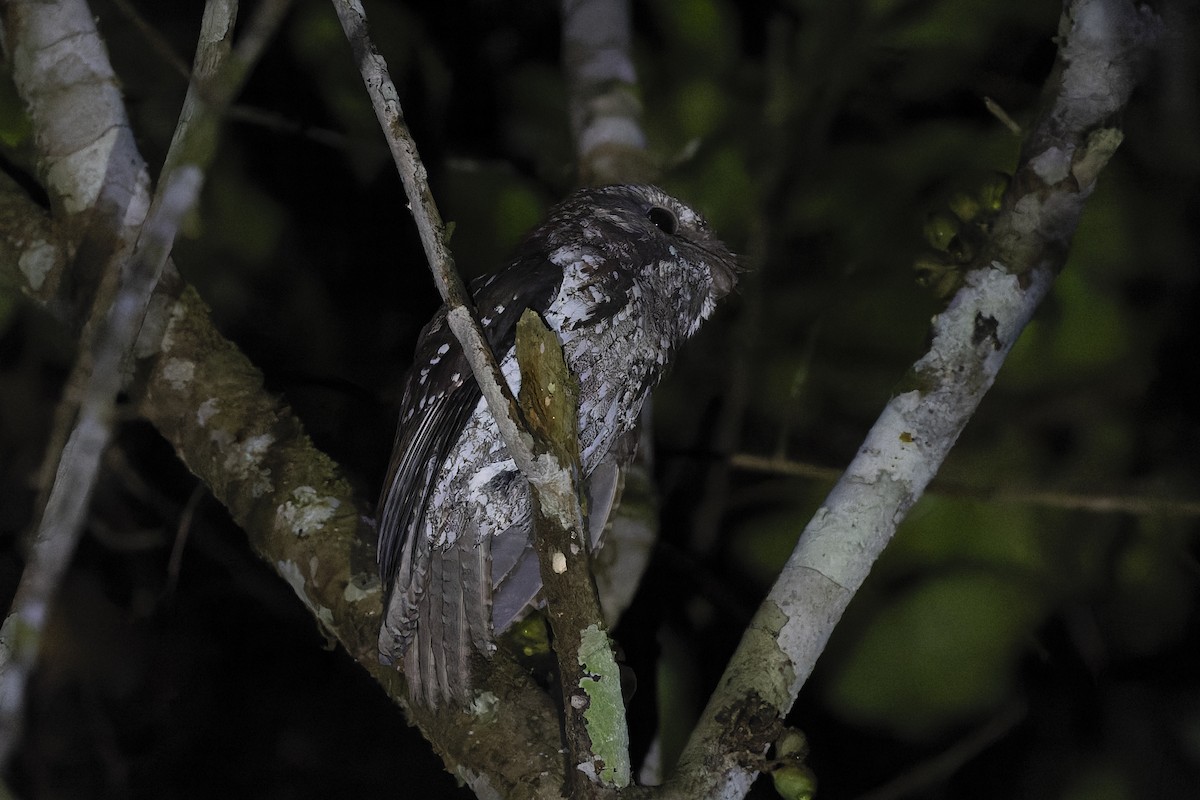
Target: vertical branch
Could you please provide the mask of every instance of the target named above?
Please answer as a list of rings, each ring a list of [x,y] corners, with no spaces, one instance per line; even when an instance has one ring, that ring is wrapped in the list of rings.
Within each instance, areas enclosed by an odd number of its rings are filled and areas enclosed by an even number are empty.
[[[596,603],[595,583],[605,590],[607,620],[614,621],[630,600],[649,561],[656,528],[639,515],[622,514],[619,507],[612,516],[599,571],[587,553],[587,535],[583,535],[582,557],[571,556],[558,564],[548,562],[558,551],[535,530],[545,593],[552,618],[561,614],[554,627],[567,714],[577,703],[588,717],[576,726],[590,737],[591,764],[573,759],[570,769],[598,770],[604,784],[623,788],[631,781],[627,723],[619,672],[600,608],[574,608],[578,602]],[[568,89],[568,108],[580,184],[654,181],[657,170],[647,151],[633,58],[629,0],[561,0],[563,67]],[[627,508],[654,504],[648,466],[651,448],[641,447],[637,460],[625,468]],[[643,433],[650,431],[650,410],[643,414]]]
[[[632,59],[630,7],[628,0],[561,0],[563,69],[568,89],[568,109],[576,150],[580,183],[599,185],[624,182],[649,183],[656,179],[657,169],[646,150],[646,138],[642,128],[642,106],[637,96],[636,73]],[[650,466],[652,459],[652,411],[648,403],[642,414],[641,441],[634,460],[625,468],[620,503],[612,509],[604,544],[591,561],[607,621],[613,625],[632,600],[651,556],[657,535],[656,500]]]
[[[39,174],[48,193],[54,218],[69,225],[71,242],[77,247],[91,226],[107,247],[119,260],[127,256],[149,203],[149,182],[144,163],[137,152],[118,83],[88,5],[80,0],[49,3],[8,0],[4,4],[5,52],[11,64],[16,88],[29,109],[39,160]]]
[[[115,74],[87,4],[78,1],[55,3],[8,2],[5,6],[5,52],[11,63],[14,82],[29,111],[37,152],[39,176],[48,194],[53,218],[67,238],[70,267],[47,275],[47,291],[64,299],[73,323],[84,326],[87,335],[103,322],[115,293],[122,265],[128,260],[149,204],[149,179],[145,164],[138,152]],[[57,407],[39,478],[37,508],[44,508],[62,451],[66,444],[84,388],[88,364],[81,358],[66,381],[62,399]]]
[[[554,637],[561,682],[569,763],[567,781],[575,798],[594,796],[599,786],[623,788],[630,782],[629,741],[619,674],[590,569],[588,528],[582,509],[580,457],[577,430],[578,384],[565,363],[560,343],[537,314],[526,309],[517,326],[516,348],[522,376],[520,402],[535,438],[546,445],[568,481],[533,488],[533,539]]]
[[[636,91],[637,78],[631,55],[631,30],[628,0],[561,0],[564,71],[567,77],[570,124],[575,141],[580,182],[588,186],[631,181],[646,182],[654,178],[656,171],[646,150],[645,136],[641,128],[642,106]]]

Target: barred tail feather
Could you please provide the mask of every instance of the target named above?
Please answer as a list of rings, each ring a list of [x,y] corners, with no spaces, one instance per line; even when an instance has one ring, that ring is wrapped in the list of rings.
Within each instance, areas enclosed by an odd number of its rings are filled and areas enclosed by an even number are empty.
[[[470,701],[471,679],[471,659],[473,651],[488,653],[492,646],[489,551],[486,543],[472,547],[473,536],[461,535],[449,548],[433,550],[428,561],[428,589],[418,597],[415,618],[415,633],[403,651],[405,672],[412,702],[434,707],[445,701],[465,704]]]

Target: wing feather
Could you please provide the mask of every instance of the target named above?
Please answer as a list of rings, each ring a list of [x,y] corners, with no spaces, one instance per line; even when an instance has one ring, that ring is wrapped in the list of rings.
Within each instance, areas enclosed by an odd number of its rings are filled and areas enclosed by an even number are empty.
[[[404,655],[410,682],[424,683],[423,695],[441,694],[455,683],[464,687],[470,649],[458,643],[489,644],[491,631],[490,547],[473,542],[474,537],[459,531],[448,548],[435,546],[430,517],[439,514],[453,514],[455,509],[432,508],[439,475],[482,397],[458,342],[447,325],[444,307],[422,331],[405,385],[391,461],[379,505],[378,564],[385,588],[385,617],[379,640],[380,658],[389,663]],[[526,308],[544,312],[562,281],[561,269],[540,256],[525,255],[504,270],[473,285],[474,303],[493,351],[502,356],[514,345],[516,322]],[[444,644],[453,666],[447,667],[440,657]],[[456,669],[464,680],[453,680]],[[440,674],[436,662],[443,662]]]

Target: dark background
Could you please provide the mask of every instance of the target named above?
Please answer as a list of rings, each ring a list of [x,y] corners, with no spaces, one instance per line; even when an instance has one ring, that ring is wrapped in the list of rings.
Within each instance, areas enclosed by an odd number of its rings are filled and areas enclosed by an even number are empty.
[[[1123,123],[1127,137],[1090,203],[1066,270],[927,496],[913,511],[844,618],[789,721],[807,731],[822,797],[1016,798],[1191,798],[1200,784],[1200,682],[1196,489],[1200,118],[1195,19],[1177,15]],[[940,301],[912,278],[927,214],[1013,166],[1019,141],[983,108],[984,95],[1028,123],[1053,58],[1059,4],[1042,0],[853,0],[636,2],[635,47],[650,143],[668,189],[701,210],[750,269],[739,292],[686,350],[657,397],[655,470],[662,493],[662,538],[648,580],[616,634],[640,680],[630,717],[639,758],[659,718],[663,756],[671,760],[750,616],[829,483],[731,468],[730,454],[779,455],[822,468],[844,466],[922,345]],[[322,636],[310,615],[151,429],[131,416],[121,425],[77,560],[63,587],[29,702],[28,736],[7,777],[24,797],[465,797],[371,679]],[[301,0],[243,96],[175,263],[212,306],[214,317],[373,502],[391,444],[394,403],[417,333],[438,303],[395,175],[330,4]],[[554,5],[542,2],[376,3],[367,7],[446,218],[456,223],[451,247],[468,278],[494,267],[573,181]],[[15,591],[51,414],[75,351],[64,331],[43,312],[5,297],[0,317],[0,599]],[[94,2],[145,156],[155,170],[168,142],[187,83],[114,4]],[[179,58],[189,63],[202,3],[133,3]],[[1045,496],[1091,500],[1134,497],[1157,501],[1140,511],[1062,510]],[[3,90],[4,146],[20,138],[19,104]]]

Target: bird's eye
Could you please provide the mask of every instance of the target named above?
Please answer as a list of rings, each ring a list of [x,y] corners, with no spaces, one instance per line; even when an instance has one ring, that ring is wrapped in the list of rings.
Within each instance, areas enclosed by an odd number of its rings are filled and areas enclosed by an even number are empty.
[[[647,219],[666,234],[673,235],[677,232],[679,224],[677,217],[670,209],[660,206],[651,206],[646,213]]]

